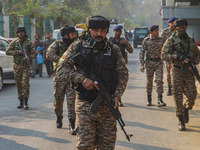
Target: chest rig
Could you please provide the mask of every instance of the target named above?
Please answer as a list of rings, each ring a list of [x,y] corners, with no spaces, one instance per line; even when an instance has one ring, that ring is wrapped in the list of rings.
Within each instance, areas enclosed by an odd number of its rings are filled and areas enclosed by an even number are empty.
[[[78,72],[84,74],[86,77],[94,80],[94,77],[102,82],[106,88],[109,94],[111,95],[114,93],[116,86],[116,73],[114,69],[115,67],[115,61],[113,49],[112,45],[108,45],[104,50],[100,51],[95,51],[95,53],[93,48],[85,47],[83,47],[81,43],[80,45],[80,54],[82,57],[82,64],[86,70],[84,70],[84,73],[80,71],[83,69],[80,67],[81,70],[77,69]],[[85,89],[82,85],[83,84],[79,84],[79,86],[77,89],[79,96],[80,99],[85,100],[92,102],[98,96],[98,92],[96,89],[89,91]]]

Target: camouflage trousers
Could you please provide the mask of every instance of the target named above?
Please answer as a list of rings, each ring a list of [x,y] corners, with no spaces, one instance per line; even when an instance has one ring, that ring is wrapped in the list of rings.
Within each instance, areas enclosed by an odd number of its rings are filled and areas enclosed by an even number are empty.
[[[178,117],[183,115],[184,113],[184,107],[185,107],[190,110],[191,110],[194,104],[195,104],[195,100],[197,95],[197,92],[195,84],[195,80],[193,72],[189,71],[188,71],[186,75],[183,75],[183,73],[182,69],[177,68],[173,67],[172,73],[173,77],[172,81],[173,83],[173,94],[175,102],[176,108],[176,116]],[[183,94],[185,94],[187,98],[186,102],[183,103]]]
[[[66,94],[67,101],[68,117],[70,119],[74,119],[76,118],[75,109],[75,105],[76,93],[74,89],[73,90],[69,82],[63,81],[56,79],[56,77],[53,78],[54,92],[54,109],[55,113],[57,116],[61,116],[63,112],[63,108],[64,98]]]
[[[30,70],[27,66],[15,64],[14,62],[13,66],[14,72],[14,77],[17,89],[18,95],[18,99],[22,99],[23,97],[28,98],[29,98],[30,92],[30,82],[29,84],[30,78]]]
[[[116,121],[106,106],[99,106],[98,110],[96,115],[90,113],[90,111],[91,103],[90,103],[86,101],[78,101],[77,104],[77,113],[76,111],[77,118],[77,122],[78,126],[77,131],[77,149],[80,150],[96,150],[94,149],[103,150],[114,150],[115,146],[116,138],[116,130],[117,132],[116,125]]]
[[[171,85],[171,63],[165,62],[166,74],[167,78],[167,82],[170,87]]]
[[[152,92],[153,82],[154,74],[155,72],[155,80],[157,88],[157,91],[158,95],[162,95],[163,91],[163,62],[161,61],[146,61],[145,65],[146,69],[147,85],[146,83],[147,94],[151,94]]]

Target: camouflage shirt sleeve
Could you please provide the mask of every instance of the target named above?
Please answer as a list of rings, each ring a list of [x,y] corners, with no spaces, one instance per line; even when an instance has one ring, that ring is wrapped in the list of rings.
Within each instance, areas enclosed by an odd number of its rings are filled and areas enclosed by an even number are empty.
[[[146,40],[143,40],[142,44],[142,48],[139,55],[140,59],[141,66],[144,66],[145,62],[144,57],[147,50]]]
[[[46,58],[51,61],[54,62],[58,63],[58,62],[60,58],[57,54],[58,50],[58,41],[54,41],[49,47],[46,52]]]
[[[18,55],[18,51],[15,51],[15,41],[12,41],[9,45],[7,49],[6,50],[6,55],[12,55],[10,56]]]
[[[114,97],[118,97],[120,99],[124,92],[126,88],[129,76],[128,71],[128,70],[125,65],[125,61],[118,46],[114,45],[113,44],[113,48],[116,52],[116,64],[115,69],[117,73],[117,84],[116,89],[114,93]]]
[[[133,49],[129,42],[127,40],[126,45],[126,49],[129,53],[133,53]]]
[[[78,41],[73,43],[70,46],[60,59],[57,66],[56,74],[56,78],[62,79],[69,82],[80,83],[80,80],[83,75],[78,73],[75,71],[74,70],[74,62],[71,58],[75,55],[77,54],[77,50],[79,46],[80,42]]]
[[[29,59],[35,59],[37,55],[36,50],[35,52],[35,47],[33,43],[34,42],[30,42],[30,52]]]
[[[194,61],[195,64],[199,64],[200,62],[200,51],[196,45],[196,43],[194,43],[196,48],[195,47],[195,52],[196,54],[195,55],[196,57]]]
[[[163,48],[162,49],[162,60],[169,62],[170,62],[175,59],[177,59],[177,53],[174,53],[173,50],[173,40],[170,38],[168,38],[164,44]]]

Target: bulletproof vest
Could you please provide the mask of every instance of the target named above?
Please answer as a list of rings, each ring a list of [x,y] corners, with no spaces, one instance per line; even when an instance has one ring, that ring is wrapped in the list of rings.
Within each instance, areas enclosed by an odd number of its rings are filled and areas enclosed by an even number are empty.
[[[193,62],[196,56],[195,55],[195,49],[196,49],[194,40],[193,39],[189,37],[185,39],[180,39],[180,37],[174,34],[174,35],[171,36],[173,43],[173,52],[174,54],[178,54],[183,53],[181,54],[189,55],[191,58]],[[171,62],[176,66],[178,66],[182,68],[186,67],[187,64],[181,62],[180,60],[176,59]]]
[[[120,44],[120,41],[122,38],[119,39],[119,41],[116,41],[116,39],[112,37],[108,40],[113,44],[115,44],[119,47],[123,57],[125,58],[125,49],[126,45],[124,44]]]
[[[58,49],[57,54],[59,57],[63,57],[62,56],[66,50],[67,50],[69,46],[65,44],[60,40],[61,41],[56,41],[58,45]]]
[[[13,58],[13,62],[17,64],[25,65],[25,62],[23,61],[24,55],[14,55]],[[21,43],[21,45],[26,52],[29,57],[30,53],[30,40],[27,40],[27,39],[22,42],[24,43]],[[22,50],[19,44],[19,40],[17,40],[16,39],[15,44],[14,50],[17,51],[17,54],[19,50]]]
[[[101,51],[94,53],[96,52],[93,52],[92,48],[81,47],[80,50],[80,54],[81,54],[83,59],[82,64],[86,70],[84,70],[84,73],[82,72],[77,68],[77,71],[85,75],[88,78],[92,79],[94,76],[102,82],[106,88],[109,94],[111,95],[115,92],[116,84],[116,73],[114,69],[115,67],[115,59],[112,45],[109,45],[108,47]],[[78,94],[80,99],[89,101],[91,102],[97,97],[98,91],[95,89],[91,91],[86,90],[82,85],[82,84],[79,85]]]

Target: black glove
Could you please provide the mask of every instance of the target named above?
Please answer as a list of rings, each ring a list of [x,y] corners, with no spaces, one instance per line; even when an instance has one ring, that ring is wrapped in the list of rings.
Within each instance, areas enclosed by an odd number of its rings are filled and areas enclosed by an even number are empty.
[[[180,61],[183,62],[184,62],[185,59],[188,58],[186,55],[178,54],[178,56],[177,56]]]

